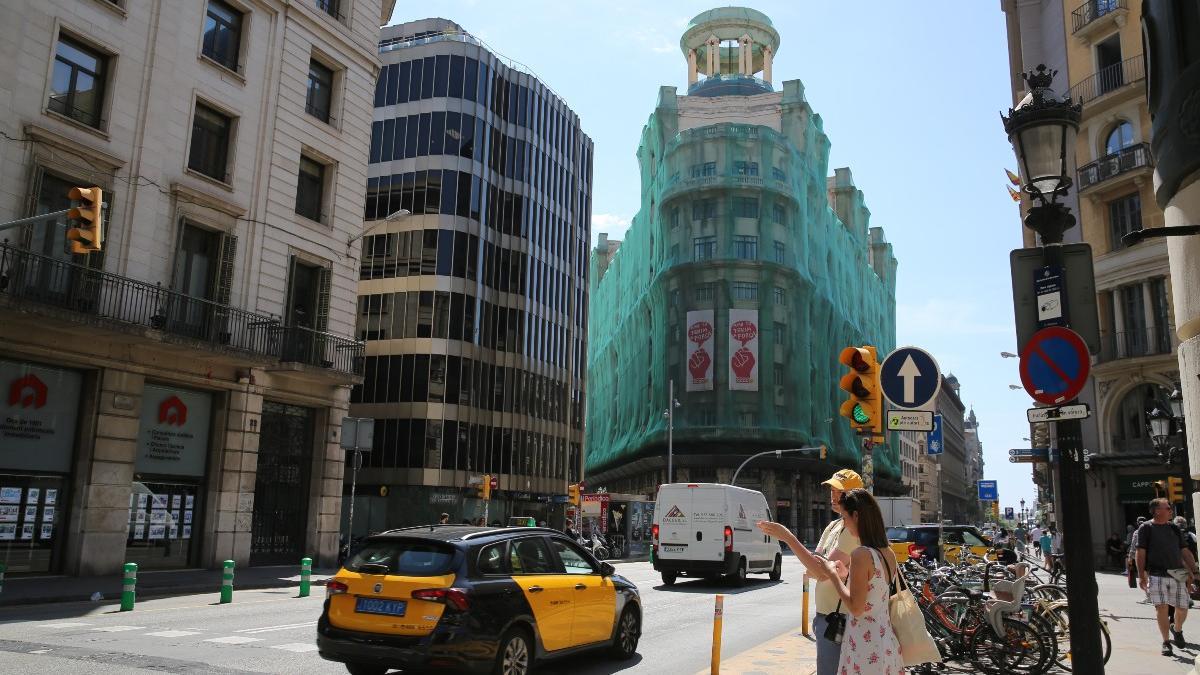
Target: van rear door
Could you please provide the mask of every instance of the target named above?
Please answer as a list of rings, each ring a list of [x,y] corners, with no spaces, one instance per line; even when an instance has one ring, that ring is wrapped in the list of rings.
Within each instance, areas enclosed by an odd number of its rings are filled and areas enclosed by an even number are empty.
[[[692,489],[683,486],[670,485],[660,488],[655,513],[659,521],[659,557],[666,559],[690,559],[689,550],[696,542],[691,525],[692,499]]]

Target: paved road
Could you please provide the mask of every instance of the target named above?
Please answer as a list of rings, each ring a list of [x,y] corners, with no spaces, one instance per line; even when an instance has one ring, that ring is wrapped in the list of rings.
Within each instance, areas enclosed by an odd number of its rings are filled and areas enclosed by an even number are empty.
[[[1200,606],[1185,620],[1184,633],[1190,646],[1183,648],[1175,648],[1173,658],[1160,655],[1161,642],[1154,616],[1154,607],[1143,603],[1144,593],[1139,589],[1129,589],[1124,575],[1097,573],[1098,599],[1101,618],[1107,622],[1113,642],[1113,653],[1106,667],[1106,675],[1144,675],[1151,672],[1157,675],[1177,675],[1192,672],[1193,664],[1200,651]]]
[[[216,593],[140,601],[134,612],[122,613],[110,603],[69,603],[0,609],[0,669],[5,672],[104,673],[170,672],[175,673],[345,673],[341,666],[321,660],[315,651],[314,632],[323,599],[320,588],[312,598],[296,598],[294,590],[237,591],[233,605],[218,605]],[[681,581],[667,590],[647,563],[621,564],[618,571],[636,583],[643,594],[646,616],[639,657],[629,662],[615,662],[594,656],[580,656],[549,664],[542,672],[551,674],[692,673],[706,667],[710,658],[713,594],[725,593],[724,654],[730,656],[781,635],[799,625],[800,563],[785,556],[783,581],[774,583],[761,576],[753,577],[743,590],[701,581]]]

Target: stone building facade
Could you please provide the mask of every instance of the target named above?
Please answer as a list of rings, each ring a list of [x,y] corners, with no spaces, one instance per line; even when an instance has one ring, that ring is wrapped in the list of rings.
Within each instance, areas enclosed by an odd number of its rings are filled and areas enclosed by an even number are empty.
[[[65,248],[66,218],[53,217],[5,232],[0,250],[0,418],[0,559],[11,573],[113,574],[128,560],[148,569],[297,562],[303,554],[330,565],[337,555],[343,460],[337,437],[352,385],[361,380],[362,344],[352,338],[356,276],[351,241],[360,235],[379,27],[391,13],[393,0],[152,2],[50,0],[28,4],[0,28],[0,54],[8,65],[0,76],[0,222],[61,211],[71,186],[99,186],[105,193],[102,251],[78,256]]]

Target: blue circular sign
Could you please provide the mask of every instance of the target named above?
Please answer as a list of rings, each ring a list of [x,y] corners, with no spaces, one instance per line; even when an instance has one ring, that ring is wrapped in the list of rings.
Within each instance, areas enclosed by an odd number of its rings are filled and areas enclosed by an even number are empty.
[[[897,406],[907,408],[917,408],[925,406],[936,396],[941,382],[941,375],[937,364],[932,355],[922,349],[914,347],[903,347],[897,349],[887,356],[880,367],[880,385],[886,398]]]
[[[1090,355],[1082,338],[1076,332],[1064,327],[1049,327],[1040,330],[1032,336],[1021,353],[1020,372],[1022,383],[1031,397],[1042,403],[1054,405],[1074,399],[1084,389],[1090,370]]]

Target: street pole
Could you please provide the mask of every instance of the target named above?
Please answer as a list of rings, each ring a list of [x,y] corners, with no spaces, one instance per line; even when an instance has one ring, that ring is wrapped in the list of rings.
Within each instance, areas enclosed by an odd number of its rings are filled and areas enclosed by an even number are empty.
[[[807,447],[786,449],[772,450],[760,452],[753,455],[744,460],[735,471],[731,480],[730,485],[735,485],[741,470],[751,461],[759,457],[773,454],[779,456],[785,453],[806,452],[804,453],[820,452],[824,446],[815,446],[813,447]]]
[[[360,449],[356,442],[353,452],[352,483],[351,488],[351,496],[348,521],[347,548],[348,553],[352,549],[353,539],[353,525],[357,474],[361,459]]]
[[[673,483],[673,423],[674,397],[674,384],[673,378],[669,380],[669,391],[667,411],[668,425],[668,454],[667,483]]]
[[[937,492],[938,502],[937,506],[938,534],[938,549],[937,553],[940,560],[944,563],[943,550],[943,523],[944,519],[943,510],[943,494],[941,476],[941,453],[936,455],[936,470]]]

